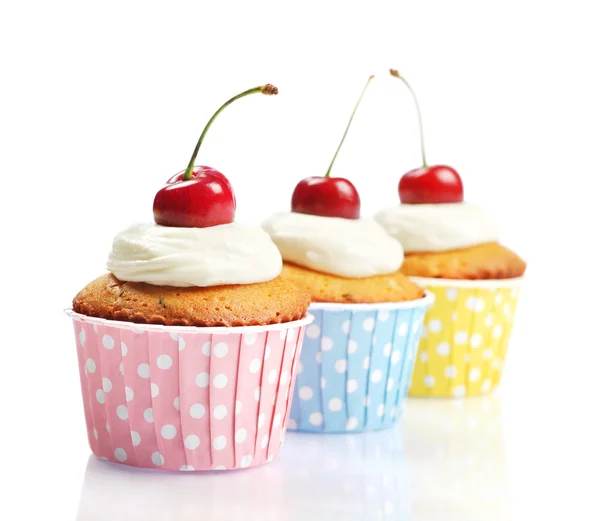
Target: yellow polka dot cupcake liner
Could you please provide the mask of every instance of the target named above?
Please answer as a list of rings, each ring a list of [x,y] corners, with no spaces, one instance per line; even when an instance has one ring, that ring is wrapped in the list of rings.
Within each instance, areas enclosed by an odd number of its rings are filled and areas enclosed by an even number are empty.
[[[413,397],[453,397],[486,395],[499,385],[502,374],[522,279],[469,281],[412,277],[414,281],[435,295],[435,303],[426,315],[409,393]]]

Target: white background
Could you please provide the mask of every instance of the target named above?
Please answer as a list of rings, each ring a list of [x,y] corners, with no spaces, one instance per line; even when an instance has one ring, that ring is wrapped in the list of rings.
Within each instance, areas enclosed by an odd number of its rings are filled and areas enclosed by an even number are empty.
[[[288,209],[292,189],[301,178],[324,173],[367,75],[376,74],[332,174],[350,178],[362,196],[364,216],[398,202],[396,189],[400,174],[419,165],[416,116],[407,91],[386,70],[397,67],[412,83],[422,104],[429,161],[451,164],[462,174],[467,200],[485,203],[499,219],[503,241],[528,260],[529,270],[501,397],[507,445],[514,466],[509,483],[516,518],[544,509],[581,508],[588,520],[595,517],[587,506],[593,484],[584,475],[598,460],[596,423],[600,337],[598,315],[598,156],[600,103],[598,8],[593,1],[506,0],[502,2],[417,0],[389,2],[136,2],[130,1],[74,2],[4,2],[0,8],[0,194],[3,334],[0,379],[2,468],[11,481],[0,507],[14,519],[75,518],[88,454],[70,324],[62,311],[81,287],[102,272],[113,235],[133,221],[151,220],[153,195],[171,175],[184,168],[206,120],[223,101],[242,90],[271,81],[281,89],[278,97],[249,96],[222,114],[206,139],[198,163],[213,166],[229,177],[237,194],[239,220],[258,222],[273,211]],[[412,518],[436,520],[434,495],[430,505]]]

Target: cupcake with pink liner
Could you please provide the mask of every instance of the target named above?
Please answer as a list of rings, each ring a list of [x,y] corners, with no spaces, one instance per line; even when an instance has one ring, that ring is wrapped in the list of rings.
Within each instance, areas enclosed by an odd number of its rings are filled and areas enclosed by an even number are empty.
[[[332,166],[343,142],[343,138],[325,176],[305,178],[298,183],[292,197],[291,212],[277,213],[264,221],[263,226],[280,250],[284,261],[282,277],[309,293],[313,302],[310,309],[316,320],[307,330],[289,428],[309,432],[355,432],[390,427],[399,417],[410,381],[424,314],[434,299],[400,271],[403,260],[403,248],[373,218],[360,218],[360,197],[354,185],[345,178],[330,177]],[[358,103],[369,84],[370,77]],[[352,120],[353,112],[344,137]]]
[[[298,358],[306,324],[313,320],[306,314],[310,298],[280,276],[282,261],[276,246],[262,229],[234,222],[235,200],[230,183],[220,172],[208,167],[194,167],[194,161],[207,130],[220,111],[234,100],[252,93],[277,94],[277,88],[267,84],[244,92],[225,103],[213,116],[201,136],[187,169],[174,177],[157,193],[154,203],[155,223],[134,225],[116,235],[107,265],[110,273],[97,278],[77,294],[68,313],[74,324],[86,422],[90,447],[96,456],[115,462],[139,467],[170,470],[214,470],[244,468],[263,464],[279,454],[287,423]]]

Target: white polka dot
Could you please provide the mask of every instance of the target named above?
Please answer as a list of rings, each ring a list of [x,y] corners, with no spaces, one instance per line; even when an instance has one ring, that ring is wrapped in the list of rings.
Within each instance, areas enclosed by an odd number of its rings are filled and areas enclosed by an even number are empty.
[[[119,370],[122,375],[124,376],[124,365],[122,361],[119,366]]]
[[[455,333],[454,337],[454,341],[456,344],[461,345],[466,344],[468,337],[468,336],[467,332],[463,331],[459,331]]]
[[[480,379],[481,375],[481,370],[475,367],[470,369],[468,376],[469,381],[474,382]]]
[[[101,404],[103,404],[105,399],[104,392],[102,389],[98,389],[96,392],[96,400]]]
[[[154,465],[160,467],[164,465],[164,459],[163,455],[159,452],[157,451],[152,454],[151,459]]]
[[[151,408],[147,408],[144,412],[143,414],[145,419],[148,423],[152,423],[154,422],[153,409]]]
[[[476,348],[480,347],[482,343],[483,339],[482,335],[478,333],[474,333],[471,337],[470,339],[470,343],[471,347]]]
[[[498,292],[495,297],[495,303],[496,305],[500,305],[501,304],[503,300],[503,296],[502,293]]]
[[[261,360],[257,358],[256,358],[252,360],[249,367],[250,372],[254,374],[255,373],[256,373],[260,370],[261,366]]]
[[[488,314],[485,319],[484,322],[485,325],[489,327],[491,327],[493,324],[493,316],[492,314]]]
[[[268,379],[268,383],[272,385],[273,384],[274,384],[277,378],[277,371],[274,369],[273,369],[269,372]]]
[[[259,336],[255,333],[246,333],[244,336],[244,342],[248,345],[253,345],[256,341],[258,337]]]
[[[299,389],[299,393],[298,393],[301,400],[310,400],[313,396],[313,390],[308,386],[304,386]]]
[[[358,348],[357,342],[354,340],[349,340],[347,346],[348,354],[352,354],[356,352]]]
[[[408,331],[408,324],[406,323],[402,323],[398,326],[397,330],[397,334],[402,337],[406,335]]]
[[[259,387],[257,387],[254,392],[254,397],[256,401],[259,401],[261,396],[261,388]]]
[[[268,344],[265,349],[264,360],[268,360],[272,351],[271,347]]]
[[[176,397],[173,402],[174,409],[175,408],[178,412],[180,409],[180,397]]]
[[[437,319],[433,319],[429,321],[428,326],[428,331],[432,333],[437,333],[441,332],[442,328],[442,324],[441,320]]]
[[[484,360],[488,360],[492,358],[493,354],[493,349],[491,348],[485,348],[482,353],[482,357]]]
[[[219,405],[215,407],[213,411],[213,415],[216,419],[220,420],[224,419],[227,415],[227,407],[224,405]]]
[[[341,410],[343,406],[343,403],[341,399],[336,397],[329,400],[328,404],[329,410],[333,412],[337,412]]]
[[[98,440],[99,437],[98,432],[96,428],[93,429],[93,434],[95,439]]]
[[[430,388],[432,388],[435,384],[435,380],[434,376],[430,375],[426,375],[424,378],[424,383],[425,387]]]
[[[353,430],[357,428],[358,424],[358,419],[355,417],[351,417],[346,420],[345,428],[348,430]]]
[[[371,357],[367,356],[363,359],[363,367],[366,371],[367,370],[370,368],[370,358]]]
[[[366,318],[363,323],[363,329],[366,331],[371,331],[373,330],[375,325],[375,321],[373,317],[368,317],[370,318]]]
[[[453,390],[453,395],[456,397],[462,397],[465,395],[466,391],[465,386],[463,385],[458,385],[460,386],[456,386]]]
[[[458,317],[458,313],[455,311],[454,311],[451,316],[451,320],[454,321],[456,321]]]
[[[226,447],[227,443],[227,440],[225,436],[221,435],[221,436],[216,437],[213,442],[213,447],[217,450],[222,450]]]
[[[393,365],[397,364],[400,360],[401,359],[401,355],[400,351],[396,350],[392,353],[391,357],[391,361]]]
[[[195,469],[193,466],[189,465],[183,465],[179,470],[184,472],[187,471],[195,471]]]
[[[391,391],[393,388],[395,384],[395,383],[394,379],[390,377],[387,382],[387,391]]]
[[[387,321],[390,315],[390,314],[388,310],[381,310],[380,312],[379,310],[377,317],[379,321]]]
[[[297,424],[295,420],[291,419],[289,419],[288,422],[288,430],[296,430],[297,428]]]
[[[165,424],[161,429],[161,436],[165,439],[169,440],[173,439],[176,435],[176,430],[175,426],[169,424]]]
[[[203,373],[199,373],[196,377],[196,378],[195,382],[198,387],[203,388],[207,387],[209,384],[209,377],[208,373],[204,372]]]
[[[322,413],[318,412],[313,412],[315,413],[310,414],[309,419],[310,424],[317,426],[321,425],[323,422],[323,417]]]
[[[79,340],[81,345],[84,346],[86,339],[86,334],[84,330],[82,329],[79,334]]]
[[[122,420],[127,420],[128,418],[128,410],[127,406],[123,405],[119,405],[116,410],[117,412],[117,416]]]
[[[104,335],[102,341],[104,347],[108,350],[112,350],[114,347],[115,343],[113,338],[109,335]]]
[[[380,404],[377,409],[377,414],[379,417],[383,417],[385,413],[385,406],[384,404]]]
[[[185,447],[190,450],[194,450],[198,448],[200,444],[200,439],[197,435],[193,434],[191,434],[185,437],[184,443]]]
[[[446,291],[446,296],[447,300],[454,301],[458,298],[458,289],[456,288],[448,288]]]
[[[121,352],[123,357],[125,357],[127,355],[128,349],[126,344],[122,341],[121,342]]]
[[[209,341],[205,341],[207,342],[204,342],[201,348],[202,354],[210,358],[211,352],[211,342]]]
[[[211,469],[214,470],[219,471],[226,470],[228,469],[225,466],[221,465],[217,466],[216,466]]]
[[[120,462],[124,462],[127,460],[127,456],[126,451],[122,448],[119,448],[115,449],[114,454],[115,458]]]
[[[378,383],[382,381],[383,375],[382,371],[378,369],[375,370],[371,372],[371,381],[374,383]]]
[[[157,365],[160,369],[165,370],[169,369],[172,365],[172,359],[169,355],[165,354],[161,354],[157,359]]]
[[[110,432],[110,426],[108,422],[108,420],[105,425],[107,432],[111,433]]]
[[[264,449],[267,447],[269,440],[269,436],[268,434],[264,434],[261,441],[261,448]]]
[[[384,356],[389,357],[391,354],[392,348],[392,344],[390,343],[386,343],[383,348],[383,352]]]
[[[228,377],[224,374],[219,374],[214,377],[213,382],[214,387],[218,389],[222,389],[226,387],[228,382]]]
[[[90,358],[86,360],[86,367],[88,372],[93,374],[96,370],[96,364],[94,360]]]
[[[242,402],[238,400],[236,400],[235,405],[235,413],[236,415],[240,413],[242,409]]]
[[[352,393],[356,391],[358,387],[358,383],[356,379],[349,379],[347,382],[346,386],[347,390],[348,393]]]
[[[289,379],[289,374],[287,371],[283,371],[280,378],[280,385],[282,386],[286,385]]]
[[[321,364],[322,362],[322,352],[318,351],[315,356],[315,360],[317,364]]]
[[[247,430],[243,428],[236,430],[235,436],[235,440],[237,443],[241,443],[245,441],[247,437]]]
[[[180,351],[184,350],[186,346],[186,342],[184,338],[180,337],[178,339],[178,350]]]
[[[421,361],[423,362],[427,362],[428,360],[428,352],[426,351],[421,351],[421,352],[419,356]]]
[[[336,372],[341,373],[342,373],[346,372],[347,368],[347,360],[343,359],[341,359],[336,361],[334,365],[335,367]]]
[[[151,396],[152,398],[156,398],[159,395],[160,391],[160,390],[157,384],[153,383],[151,383]]]
[[[322,337],[321,340],[321,350],[324,351],[330,351],[333,346],[333,341],[331,338],[327,337]]]
[[[441,342],[441,343],[437,345],[436,350],[437,354],[441,356],[448,356],[450,352],[450,346],[448,342]]]
[[[265,422],[265,417],[264,413],[261,413],[258,418],[258,422],[257,424],[260,429],[264,424]]]
[[[134,431],[130,431],[133,446],[138,446],[141,442],[141,437],[138,432]]]
[[[497,325],[495,325],[492,330],[492,334],[493,338],[498,338],[502,335],[503,331],[503,326],[499,324]]]
[[[482,299],[477,297],[472,296],[467,299],[466,304],[467,309],[468,309],[473,312],[481,312],[485,308],[485,304],[483,300]]]
[[[486,393],[487,391],[488,393],[491,388],[492,382],[490,379],[487,379],[483,381],[481,388],[482,392]]]
[[[250,466],[252,462],[253,457],[251,455],[247,455],[243,457],[242,458],[240,462],[240,467],[242,468],[246,468]]]
[[[350,320],[345,320],[342,324],[341,328],[343,333],[348,334],[350,330]]]
[[[306,336],[311,339],[315,339],[319,337],[321,333],[319,326],[315,324],[310,324],[306,329]]]
[[[512,316],[512,311],[511,307],[509,303],[505,303],[503,306],[503,310],[506,316],[510,318],[511,314]]]
[[[276,413],[273,419],[273,425],[274,427],[278,427],[281,423],[281,415],[280,413]]]
[[[450,365],[446,367],[444,373],[447,378],[455,378],[457,375],[457,368],[454,366]]]
[[[228,346],[225,342],[220,342],[215,345],[213,349],[213,354],[218,358],[222,358],[226,356],[228,352]]]
[[[300,362],[298,362],[297,367],[297,374],[298,374],[302,373],[304,368],[302,363]]]
[[[197,404],[193,404],[190,408],[190,416],[195,419],[199,419],[205,416],[205,406],[199,403],[195,403]]]
[[[103,377],[102,380],[102,386],[105,393],[107,393],[111,391],[112,389],[112,384],[111,380],[105,377]]]
[[[145,363],[143,363],[138,366],[138,370],[137,371],[139,376],[142,378],[146,379],[150,377],[150,368],[149,364]]]

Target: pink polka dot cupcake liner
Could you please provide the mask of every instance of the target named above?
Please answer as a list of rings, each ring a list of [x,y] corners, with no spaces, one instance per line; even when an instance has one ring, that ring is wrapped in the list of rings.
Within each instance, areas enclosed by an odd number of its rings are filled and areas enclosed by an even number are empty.
[[[277,325],[223,328],[172,327],[103,320],[67,311],[74,324],[84,408],[90,448],[96,456],[117,463],[146,468],[183,471],[225,470],[252,467],[266,463],[279,454],[287,426],[296,371],[305,328],[312,318]]]
[[[320,433],[360,432],[391,427],[400,416],[410,383],[425,313],[434,301],[433,295],[428,292],[425,297],[414,301],[376,304],[350,304],[314,303],[308,309],[315,319],[307,328],[301,356],[289,426],[290,430]]]

